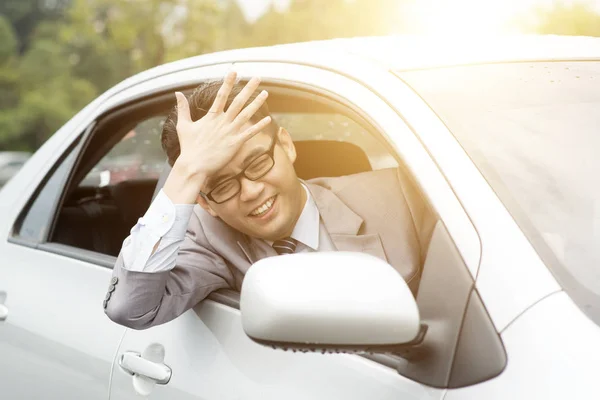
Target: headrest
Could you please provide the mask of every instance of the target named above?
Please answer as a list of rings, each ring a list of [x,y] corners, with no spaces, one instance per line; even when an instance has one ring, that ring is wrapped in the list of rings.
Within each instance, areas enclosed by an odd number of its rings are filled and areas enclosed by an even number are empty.
[[[319,141],[298,141],[294,143],[298,155],[294,164],[298,177],[305,180],[320,177],[333,177],[349,175],[372,170],[368,157],[360,147],[352,143],[335,141],[317,140]]]

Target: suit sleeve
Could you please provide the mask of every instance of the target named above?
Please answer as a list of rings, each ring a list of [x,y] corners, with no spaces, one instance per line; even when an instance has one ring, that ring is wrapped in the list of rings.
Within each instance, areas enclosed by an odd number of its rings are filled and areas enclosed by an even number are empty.
[[[207,239],[197,215],[193,214],[184,240],[178,253],[176,265],[172,270],[157,272],[147,272],[126,270],[123,266],[123,254],[119,255],[113,271],[113,277],[107,295],[108,299],[104,302],[105,312],[112,321],[134,329],[144,329],[170,321],[194,306],[215,290],[235,287],[234,279],[230,269],[223,258],[215,252]]]

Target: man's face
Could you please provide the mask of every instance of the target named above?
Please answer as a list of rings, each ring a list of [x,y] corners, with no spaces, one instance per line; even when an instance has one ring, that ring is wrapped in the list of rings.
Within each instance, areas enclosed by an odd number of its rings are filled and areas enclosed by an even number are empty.
[[[232,198],[220,204],[199,197],[198,201],[210,214],[221,219],[236,230],[251,236],[274,241],[290,235],[302,211],[306,199],[306,195],[296,174],[293,165],[296,155],[292,140],[288,133],[281,128],[277,135],[279,141],[275,145],[273,157],[275,162],[271,170],[256,181],[252,181],[244,177],[240,179],[241,187],[239,193]],[[247,158],[252,154],[261,154],[268,151],[273,139],[272,135],[261,132],[246,142],[236,154],[228,166],[218,172],[216,176],[211,178],[211,184],[207,190],[212,190],[215,185],[240,172],[250,164],[257,156]],[[247,124],[242,130],[252,126]]]

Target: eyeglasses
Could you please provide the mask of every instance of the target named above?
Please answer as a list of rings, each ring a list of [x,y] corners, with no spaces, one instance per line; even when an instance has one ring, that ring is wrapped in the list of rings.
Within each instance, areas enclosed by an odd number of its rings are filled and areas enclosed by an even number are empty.
[[[272,137],[272,143],[266,152],[256,157],[249,165],[236,175],[220,183],[207,193],[200,192],[200,195],[218,204],[224,203],[238,194],[241,189],[241,177],[244,176],[247,180],[255,181],[261,178],[269,172],[273,167],[275,163],[274,158],[274,151],[277,140],[277,133]]]

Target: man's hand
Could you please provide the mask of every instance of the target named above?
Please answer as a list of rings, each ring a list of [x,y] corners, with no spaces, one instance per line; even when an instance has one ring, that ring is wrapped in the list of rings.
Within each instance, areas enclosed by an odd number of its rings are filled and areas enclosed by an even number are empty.
[[[268,95],[266,91],[262,91],[246,108],[242,109],[257,88],[260,83],[260,79],[252,78],[234,100],[228,109],[224,112],[225,105],[235,82],[236,76],[235,72],[231,72],[226,77],[223,84],[219,90],[212,106],[205,116],[196,121],[192,121],[188,101],[182,93],[176,92],[178,113],[177,130],[181,151],[177,163],[185,164],[192,173],[209,176],[220,170],[230,161],[245,142],[258,133],[270,123],[270,117],[266,117],[257,123],[246,129],[242,130],[244,126],[264,103]]]
[[[261,92],[249,105],[244,108],[245,104],[260,84],[260,79],[252,78],[235,98],[226,111],[224,111],[227,100],[235,83],[236,73],[231,71],[225,78],[213,104],[205,116],[196,121],[192,121],[188,101],[182,93],[176,92],[178,117],[176,126],[181,152],[163,189],[165,193],[175,204],[194,203],[199,191],[205,189],[204,185],[208,177],[221,169],[230,161],[245,142],[266,127],[271,121],[271,117],[266,117],[257,123],[243,129],[245,125],[265,102],[268,95],[266,91]]]

